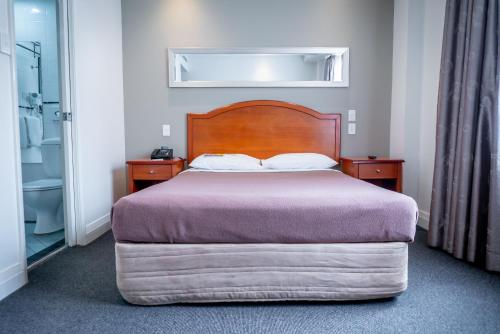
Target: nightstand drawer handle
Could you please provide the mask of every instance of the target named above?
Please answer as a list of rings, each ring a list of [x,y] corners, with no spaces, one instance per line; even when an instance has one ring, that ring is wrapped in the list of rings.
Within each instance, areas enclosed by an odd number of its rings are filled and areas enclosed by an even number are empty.
[[[153,170],[151,170],[150,169],[149,174],[154,174],[157,172]]]
[[[382,170],[380,169],[376,169],[376,173],[380,174],[381,172],[382,174]]]

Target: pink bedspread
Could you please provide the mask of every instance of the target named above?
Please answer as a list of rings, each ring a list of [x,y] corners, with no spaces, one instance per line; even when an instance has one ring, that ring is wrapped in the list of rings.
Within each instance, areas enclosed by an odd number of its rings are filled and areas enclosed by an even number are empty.
[[[417,204],[410,197],[375,186],[335,171],[306,171],[302,172],[185,172],[170,180],[122,198],[114,205],[112,212],[112,228],[116,241],[159,243],[313,243],[413,241],[417,217]]]

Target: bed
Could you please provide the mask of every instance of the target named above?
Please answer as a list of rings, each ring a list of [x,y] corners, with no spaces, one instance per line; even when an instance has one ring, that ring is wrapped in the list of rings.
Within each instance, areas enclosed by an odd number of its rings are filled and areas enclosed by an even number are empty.
[[[177,303],[302,300],[353,300],[383,298],[399,295],[407,286],[408,243],[413,241],[417,215],[416,203],[410,197],[374,186],[331,169],[299,171],[185,171],[171,180],[148,188],[120,199],[112,209],[112,227],[115,238],[117,285],[124,299],[133,304],[150,305]],[[338,161],[340,154],[340,114],[322,114],[302,106],[278,101],[248,101],[220,108],[205,114],[188,114],[188,162],[205,153],[242,153],[263,159],[282,153],[307,152],[321,153]]]

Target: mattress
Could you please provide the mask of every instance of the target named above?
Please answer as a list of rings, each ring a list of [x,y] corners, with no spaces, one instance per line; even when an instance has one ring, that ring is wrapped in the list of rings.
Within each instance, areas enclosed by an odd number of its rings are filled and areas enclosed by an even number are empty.
[[[116,240],[122,242],[166,243],[177,244],[224,243],[294,243],[397,242],[410,242],[414,238],[417,215],[417,206],[414,200],[405,195],[384,189],[333,170],[292,172],[185,172],[168,181],[145,189],[122,198],[114,205],[112,213],[112,228]]]
[[[408,245],[402,242],[376,243],[304,244],[216,244],[194,245],[170,244],[139,244],[116,242],[116,255],[117,284],[124,299],[133,304],[148,305],[168,304],[181,302],[190,303],[232,301],[329,300],[356,300],[391,297],[399,294],[407,288],[407,265]]]

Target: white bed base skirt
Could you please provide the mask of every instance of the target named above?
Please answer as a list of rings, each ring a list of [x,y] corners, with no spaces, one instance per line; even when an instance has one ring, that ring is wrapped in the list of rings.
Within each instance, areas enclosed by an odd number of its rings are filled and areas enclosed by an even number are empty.
[[[296,300],[325,301],[360,300],[391,297],[399,294],[407,288],[408,245],[402,242],[373,243],[301,244],[138,244],[117,242],[115,246],[116,254],[117,285],[124,299],[133,304],[154,305],[177,303],[227,302],[244,301],[273,301]]]

